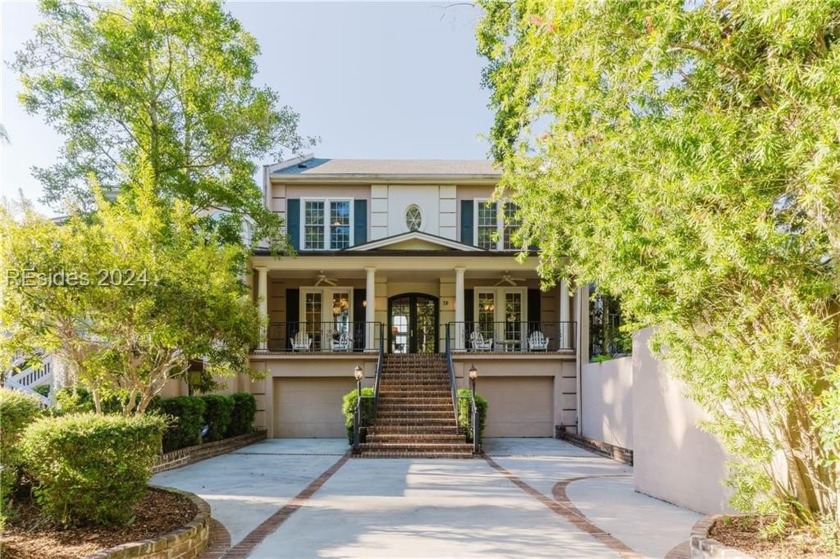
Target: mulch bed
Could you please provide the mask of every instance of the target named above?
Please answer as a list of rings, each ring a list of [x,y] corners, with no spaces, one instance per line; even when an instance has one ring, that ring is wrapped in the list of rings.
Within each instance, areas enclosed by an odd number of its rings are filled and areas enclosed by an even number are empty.
[[[122,544],[164,535],[192,521],[197,513],[195,505],[187,497],[151,488],[146,497],[133,507],[136,515],[134,523],[129,526],[107,527],[81,527],[61,529],[40,516],[37,508],[30,504],[21,504],[15,510],[14,517],[7,520],[6,528],[0,535],[0,556],[4,559],[77,559]]]
[[[781,537],[769,539],[762,534],[762,528],[769,523],[771,519],[766,517],[732,517],[716,520],[709,533],[710,537],[729,547],[736,549],[762,559],[797,559],[802,558],[813,559],[838,558],[837,550],[832,550],[826,547],[813,532],[805,528],[789,527]]]

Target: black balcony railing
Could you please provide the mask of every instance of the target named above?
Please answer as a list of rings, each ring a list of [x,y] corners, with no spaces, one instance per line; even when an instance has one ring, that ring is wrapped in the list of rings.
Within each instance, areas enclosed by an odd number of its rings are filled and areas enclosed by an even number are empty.
[[[371,351],[379,351],[383,332],[382,324],[378,322],[272,322],[268,324],[267,337],[267,349],[271,352],[328,352],[341,353]]]
[[[556,352],[575,350],[576,322],[453,322],[448,324],[446,346],[451,351],[488,352]]]

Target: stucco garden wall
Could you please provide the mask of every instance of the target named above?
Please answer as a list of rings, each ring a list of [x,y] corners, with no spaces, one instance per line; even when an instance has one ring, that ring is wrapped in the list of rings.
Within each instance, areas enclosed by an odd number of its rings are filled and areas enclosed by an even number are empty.
[[[581,391],[582,397],[581,408],[581,431],[583,436],[627,449],[633,449],[633,357],[623,357],[599,363],[586,363],[582,365],[581,376]]]
[[[716,439],[695,425],[706,417],[698,406],[685,398],[683,384],[667,375],[664,363],[654,358],[647,345],[652,330],[646,329],[635,333],[633,344],[633,415],[634,481],[636,490],[695,511],[707,514],[728,511],[727,502],[730,491],[721,482],[725,477],[725,454]]]

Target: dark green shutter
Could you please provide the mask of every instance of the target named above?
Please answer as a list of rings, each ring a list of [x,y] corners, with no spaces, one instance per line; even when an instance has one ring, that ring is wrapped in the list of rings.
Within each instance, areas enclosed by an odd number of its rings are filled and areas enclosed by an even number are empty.
[[[461,207],[460,217],[461,223],[461,242],[468,245],[474,245],[474,229],[473,225],[474,213],[474,200],[461,200]]]
[[[542,294],[540,289],[528,289],[528,310],[529,332],[540,329],[541,315],[541,300]]]
[[[286,322],[285,333],[286,339],[282,341],[282,348],[287,349],[291,349],[291,344],[286,340],[291,340],[295,335],[299,329],[299,303],[300,293],[299,289],[286,289]]]
[[[366,315],[366,308],[363,304],[366,298],[366,289],[362,289],[354,288],[353,293],[353,321],[352,334],[354,350],[360,351],[365,349],[365,337],[366,331],[365,327]]]
[[[290,240],[290,243],[296,251],[300,251],[300,199],[288,199],[286,216],[287,222],[287,229]]]
[[[367,242],[367,200],[354,200],[354,245],[359,245]]]

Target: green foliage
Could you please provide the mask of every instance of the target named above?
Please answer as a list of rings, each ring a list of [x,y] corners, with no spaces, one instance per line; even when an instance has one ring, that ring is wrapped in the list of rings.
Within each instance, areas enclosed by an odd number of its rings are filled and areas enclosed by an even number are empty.
[[[51,386],[48,384],[41,384],[33,388],[34,392],[44,397],[49,397],[51,390]]]
[[[221,395],[204,395],[199,398],[204,401],[205,407],[203,421],[209,428],[208,433],[203,439],[208,442],[224,439],[229,428],[234,407],[234,401],[232,397]]]
[[[113,415],[72,414],[54,418],[43,418],[30,425],[23,434],[21,445],[28,472],[34,477],[36,500],[46,515],[65,525],[89,524],[102,525],[131,523],[132,517],[131,506],[144,496],[155,458],[159,455],[164,423],[163,419],[152,415],[129,417]]]
[[[167,415],[171,418],[163,437],[163,451],[168,452],[199,444],[200,440],[200,431],[205,423],[204,417],[206,405],[202,398],[185,396],[165,399],[156,399],[154,406],[154,411]]]
[[[254,182],[255,160],[263,160],[273,151],[299,152],[305,145],[315,143],[297,135],[298,114],[280,104],[276,92],[255,86],[259,45],[218,2],[170,2],[163,0],[131,0],[107,6],[96,2],[62,2],[43,0],[38,5],[43,20],[35,27],[36,35],[16,56],[12,67],[20,73],[22,91],[19,98],[27,112],[41,114],[66,140],[61,160],[51,167],[36,169],[36,175],[43,183],[46,203],[59,204],[68,196],[90,207],[96,204],[84,183],[91,175],[109,191],[131,191],[149,167],[155,194],[185,200],[196,213],[227,208],[226,214],[201,219],[201,226],[229,240],[237,240],[247,219],[256,225],[253,238],[282,242],[281,219],[263,205],[261,192]]]
[[[358,398],[358,391],[355,389],[343,395],[342,404],[342,412],[345,418],[345,426],[347,430],[349,444],[353,445],[353,428],[354,416]],[[362,390],[361,427],[366,427],[371,425],[374,419],[374,389],[369,387],[364,387]]]
[[[468,442],[472,442],[472,422],[471,399],[471,391],[468,389],[458,389],[458,423],[460,427],[466,435]],[[479,417],[479,444],[483,439],[483,435],[486,425],[486,421],[488,406],[487,400],[476,392],[475,399]]]
[[[18,482],[19,472],[23,459],[20,448],[19,441],[26,427],[36,419],[41,413],[41,404],[37,399],[21,392],[0,387],[0,462],[1,466],[0,471],[0,529],[2,527],[7,507],[7,499]]]
[[[748,2],[550,2],[479,0],[485,15],[478,28],[479,51],[489,60],[483,76],[496,114],[492,132],[492,152],[505,171],[498,190],[519,206],[521,245],[540,245],[540,274],[549,285],[562,278],[584,285],[592,282],[621,300],[622,310],[638,327],[657,326],[653,341],[694,398],[711,416],[705,425],[737,460],[730,470],[736,505],[743,510],[770,510],[814,524],[827,517],[837,526],[840,498],[837,435],[840,420],[836,300],[840,287],[840,151],[837,147],[840,85],[839,1],[763,0]]]
[[[19,351],[32,354],[37,349],[53,353],[67,363],[77,383],[90,389],[96,411],[103,412],[102,401],[112,394],[127,394],[123,401],[123,414],[141,413],[169,378],[183,378],[191,360],[204,359],[208,374],[224,376],[248,371],[248,350],[258,342],[259,315],[241,279],[247,253],[243,247],[221,244],[216,237],[197,231],[197,220],[187,204],[156,199],[147,181],[110,203],[97,193],[101,208],[93,217],[75,211],[61,226],[35,213],[30,206],[0,208],[0,276],[10,279],[0,295],[0,321],[9,335],[0,337],[0,361]],[[57,284],[22,279],[22,269],[46,277],[51,274],[64,274]]]
[[[56,392],[56,405],[60,413],[91,413],[96,411],[93,396],[90,390],[82,386],[75,386],[73,387],[63,387]],[[111,414],[116,413],[120,413],[123,408],[127,395],[126,391],[121,391],[121,393],[112,393],[107,396],[101,398],[100,405],[102,412]]]
[[[240,392],[232,395],[234,405],[232,410],[231,417],[226,436],[230,437],[250,433],[252,429],[257,409],[256,400],[253,394],[245,392]]]

